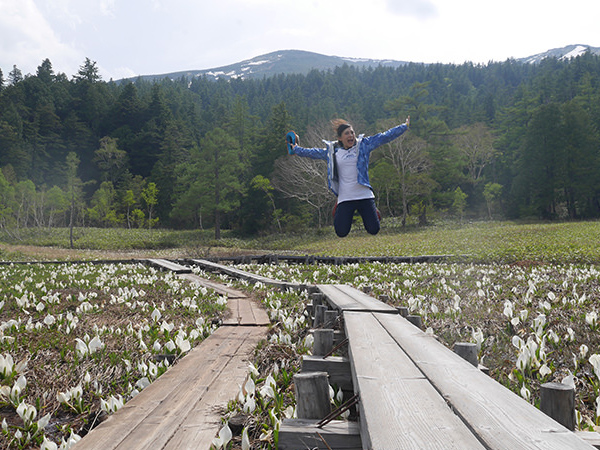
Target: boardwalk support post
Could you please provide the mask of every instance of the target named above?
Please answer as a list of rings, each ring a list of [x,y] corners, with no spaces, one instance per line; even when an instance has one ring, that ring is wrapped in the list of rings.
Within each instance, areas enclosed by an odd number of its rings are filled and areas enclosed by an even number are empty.
[[[327,311],[327,306],[323,305],[317,305],[314,310],[314,318],[313,327],[316,328],[321,327],[325,322],[325,311]]]
[[[399,313],[402,317],[407,318],[409,314],[409,312],[408,308],[404,306],[399,306],[401,307],[397,307],[397,309]]]
[[[473,366],[478,367],[478,356],[477,345],[473,343],[467,343],[461,342],[459,343],[455,343],[453,348],[454,352],[473,365]]]
[[[314,337],[313,350],[313,355],[318,356],[322,356],[326,355],[331,351],[333,347],[334,335],[334,329],[318,329],[313,332]]]
[[[299,419],[321,419],[329,414],[331,410],[329,395],[329,389],[328,376],[326,372],[305,372],[294,375],[294,380],[295,392],[297,403],[297,414]]]
[[[571,431],[575,430],[575,394],[574,387],[562,383],[550,382],[541,385],[541,399],[540,408],[542,412],[551,417]]]
[[[324,325],[328,327],[334,328],[334,326],[338,317],[338,311],[334,310],[327,310],[326,312],[325,310],[324,321]]]
[[[422,328],[422,319],[420,315],[409,315],[405,318],[414,325],[419,328]]]

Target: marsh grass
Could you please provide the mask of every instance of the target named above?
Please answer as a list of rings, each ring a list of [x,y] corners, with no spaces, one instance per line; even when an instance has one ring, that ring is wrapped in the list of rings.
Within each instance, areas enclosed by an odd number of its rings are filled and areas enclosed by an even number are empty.
[[[161,250],[178,250],[180,254],[188,254],[194,257],[224,254],[254,253],[258,254],[270,252],[335,256],[398,256],[451,255],[462,261],[484,263],[511,263],[523,261],[533,261],[547,263],[575,263],[600,264],[600,246],[595,244],[600,241],[600,223],[595,221],[556,223],[477,222],[464,224],[446,223],[423,227],[395,227],[387,225],[384,220],[382,231],[376,236],[369,235],[359,226],[355,226],[348,237],[339,239],[330,227],[296,234],[278,234],[260,237],[244,238],[231,231],[224,232],[222,240],[214,240],[212,230],[165,230],[76,228],[74,247],[81,250],[117,251],[134,250],[144,251]],[[67,228],[46,230],[34,229],[21,230],[16,238],[14,233],[0,232],[0,242],[13,245],[28,245],[69,249],[69,233]],[[3,259],[16,259],[15,255],[5,251],[0,254]]]

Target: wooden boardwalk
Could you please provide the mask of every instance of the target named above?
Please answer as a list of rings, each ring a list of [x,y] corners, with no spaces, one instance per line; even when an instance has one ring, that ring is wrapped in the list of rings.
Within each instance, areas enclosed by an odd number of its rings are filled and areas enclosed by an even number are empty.
[[[322,426],[313,419],[285,419],[279,431],[279,449],[284,449],[460,450],[530,450],[587,450],[596,448],[598,433],[579,434],[570,431],[451,351],[433,337],[403,318],[395,308],[351,287],[343,285],[302,286],[258,276],[233,268],[202,260],[189,260],[194,264],[246,280],[282,288],[303,289],[320,292],[328,306],[340,312],[348,347],[348,357],[304,357],[303,370],[320,371],[326,367],[331,368],[330,380],[358,395],[357,422],[335,420]],[[152,384],[78,443],[76,449],[208,449],[219,428],[222,409],[235,396],[247,373],[247,364],[258,341],[266,336],[267,314],[238,291],[201,278],[182,268],[154,260],[149,263],[167,270],[173,270],[191,281],[211,286],[229,298],[230,313],[223,326]]]
[[[392,449],[423,450],[473,449],[502,450],[558,450],[595,449],[593,446],[485,374],[398,314],[390,310],[388,306],[351,287],[334,285],[318,285],[327,303],[343,315],[344,330],[348,341],[349,364],[354,392],[359,395],[358,411],[361,443],[348,448],[382,450]],[[297,423],[292,420],[283,423],[280,433],[286,440],[281,448],[294,448],[298,441]],[[326,445],[317,439],[309,440],[305,434],[302,441],[310,442],[313,448],[326,449]],[[313,356],[310,371],[318,366]],[[322,368],[328,365],[324,358]]]
[[[210,281],[208,286],[230,296],[228,301],[229,313],[223,325],[185,356],[159,378],[88,434],[74,447],[78,450],[157,450],[208,449],[221,426],[221,418],[228,402],[237,396],[240,387],[244,382],[257,344],[266,337],[269,322],[267,312],[242,293]],[[192,274],[182,266],[163,264],[161,260],[154,260],[149,263],[174,271],[192,282],[206,285],[205,280]]]

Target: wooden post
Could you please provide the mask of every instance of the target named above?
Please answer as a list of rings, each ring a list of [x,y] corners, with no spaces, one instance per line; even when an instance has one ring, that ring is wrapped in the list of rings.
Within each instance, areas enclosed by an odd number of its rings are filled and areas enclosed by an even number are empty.
[[[541,385],[541,399],[540,408],[542,412],[551,417],[571,431],[575,430],[575,394],[574,387],[562,383],[551,382]]]
[[[324,296],[320,293],[312,293],[310,297],[311,297],[313,306],[314,305],[319,305],[323,303]]]
[[[455,343],[453,348],[454,352],[470,363],[477,368],[478,365],[478,358],[477,345],[473,343]]]
[[[422,326],[422,320],[420,315],[409,315],[405,318],[411,323],[419,328],[423,327]]]
[[[323,325],[325,320],[325,312],[328,308],[324,305],[317,305],[314,311],[314,317],[313,328],[317,328]]]
[[[328,376],[326,372],[306,372],[293,375],[297,407],[297,414],[299,419],[322,419],[330,413],[331,407],[329,396],[329,389]]]
[[[397,307],[397,309],[399,313],[402,317],[407,318],[409,314],[408,308],[403,306],[399,306],[401,307]]]
[[[329,310],[325,311],[324,319],[324,323],[326,327],[330,327],[333,328],[336,322],[336,320],[338,316],[338,311],[334,310]]]
[[[313,356],[323,356],[327,354],[333,349],[334,329],[316,329],[313,333],[314,338],[313,349]]]

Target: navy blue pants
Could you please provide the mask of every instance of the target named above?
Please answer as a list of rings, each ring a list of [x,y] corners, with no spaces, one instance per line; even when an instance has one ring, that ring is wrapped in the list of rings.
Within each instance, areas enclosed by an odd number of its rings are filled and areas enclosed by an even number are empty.
[[[352,226],[352,222],[355,211],[358,211],[362,218],[366,231],[374,236],[380,231],[380,222],[375,204],[375,199],[369,199],[356,200],[340,202],[337,206],[334,218],[334,226],[336,234],[340,237],[344,237],[348,235]]]

